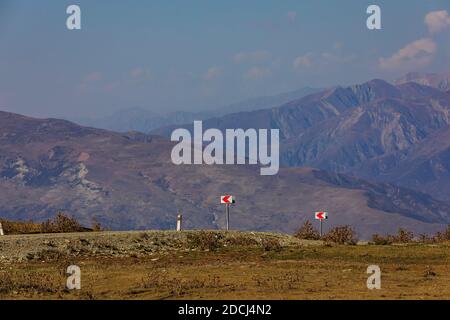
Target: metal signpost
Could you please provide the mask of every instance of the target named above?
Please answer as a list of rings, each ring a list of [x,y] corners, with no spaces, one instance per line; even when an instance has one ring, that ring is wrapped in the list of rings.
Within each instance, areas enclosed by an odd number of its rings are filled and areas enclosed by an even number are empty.
[[[320,237],[324,236],[323,235],[323,220],[327,220],[328,218],[328,212],[316,212],[315,215],[315,219],[320,221]]]
[[[230,227],[230,205],[235,203],[235,200],[233,196],[229,195],[224,195],[226,196],[221,196],[221,204],[225,204],[226,206],[226,213],[225,211],[226,217],[226,230],[229,231]]]

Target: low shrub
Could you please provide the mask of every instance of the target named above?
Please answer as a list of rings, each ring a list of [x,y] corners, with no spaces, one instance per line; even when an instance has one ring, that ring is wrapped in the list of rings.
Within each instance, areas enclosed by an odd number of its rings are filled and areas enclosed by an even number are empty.
[[[358,240],[355,232],[350,226],[346,225],[347,226],[342,226],[336,227],[330,230],[323,238],[323,240],[327,243],[332,243],[344,245],[354,245],[356,244]]]
[[[105,230],[102,226],[100,222],[95,218],[94,219],[93,217],[92,222],[91,228],[93,232],[98,232],[105,231]]]
[[[397,235],[391,235],[389,234],[385,236],[382,236],[378,234],[373,234],[371,243],[377,245],[390,245],[394,243],[400,243],[404,244],[417,242],[414,239],[414,233],[405,229],[399,227]],[[421,235],[424,243],[426,239],[426,235]]]
[[[41,233],[61,233],[80,232],[91,231],[93,230],[85,228],[74,218],[68,216],[61,212],[59,212],[53,220],[48,220],[41,224]]]
[[[278,252],[282,250],[282,247],[279,241],[275,239],[270,239],[270,238],[268,239],[263,239],[262,242],[262,247],[263,247],[265,251],[273,251]]]
[[[450,225],[442,232],[437,232],[434,238],[436,242],[443,242],[450,241]]]
[[[259,245],[259,242],[255,239],[248,236],[242,235],[237,235],[239,236],[232,237],[228,239],[227,240],[227,245],[235,246],[248,247],[255,247]]]
[[[393,237],[393,242],[398,243],[412,243],[414,239],[414,235],[413,232],[407,230],[399,227],[397,235]]]
[[[5,234],[9,235],[18,234],[27,234],[50,233],[60,233],[81,232],[106,231],[95,218],[93,219],[92,228],[83,227],[75,218],[67,215],[62,212],[58,212],[56,216],[52,219],[49,219],[42,223],[36,223],[32,221],[13,221],[4,219],[0,219]]]
[[[11,221],[3,219],[0,219],[3,229],[5,234],[33,234],[40,233],[41,231],[41,224],[35,223],[31,221]]]
[[[220,241],[223,237],[221,234],[212,232],[204,231],[199,231],[201,232],[191,233],[187,235],[189,247],[195,249],[215,251],[221,247],[221,243]]]
[[[67,254],[64,252],[54,249],[44,249],[34,254],[32,253],[28,254],[27,258],[30,260],[47,261],[60,261],[67,258]]]
[[[51,276],[47,274],[37,273],[21,273],[14,271],[10,272],[0,272],[0,294],[11,294],[15,293],[40,294],[61,292],[64,288],[62,278],[57,276]]]
[[[186,279],[180,278],[176,275],[169,275],[165,272],[154,270],[148,273],[140,282],[136,284],[137,288],[132,290],[131,293],[139,292],[140,289],[155,291],[165,294],[165,297],[181,297],[195,290],[202,289],[212,289],[216,290],[220,288],[225,288],[228,290],[233,290],[238,286],[233,283],[226,283],[221,280],[219,276],[211,275],[207,277],[196,277],[193,279]]]
[[[319,240],[320,236],[319,232],[315,229],[310,221],[305,221],[305,222],[295,234],[294,236],[297,238],[305,240]]]
[[[392,243],[392,237],[384,237],[378,234],[374,234],[372,237],[372,243],[376,245],[391,245]]]

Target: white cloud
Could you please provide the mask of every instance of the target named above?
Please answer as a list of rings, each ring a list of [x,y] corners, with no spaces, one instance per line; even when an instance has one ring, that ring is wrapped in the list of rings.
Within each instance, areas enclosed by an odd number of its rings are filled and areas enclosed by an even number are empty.
[[[259,51],[245,52],[241,52],[237,53],[234,57],[234,61],[237,63],[259,63],[267,60],[271,58],[271,56],[270,52],[263,50],[257,50]]]
[[[356,57],[356,55],[352,54],[344,54],[346,55],[336,53],[334,52],[324,52],[320,54],[321,58],[321,61],[323,61],[327,63],[333,63],[340,64],[352,62]]]
[[[444,10],[440,11],[434,11],[427,14],[425,18],[425,23],[427,26],[430,33],[433,34],[437,33],[442,31],[450,26],[450,18],[448,12]]]
[[[380,58],[379,63],[380,67],[384,69],[413,69],[427,65],[431,62],[435,53],[437,49],[437,45],[432,39],[428,38],[424,38],[415,41],[407,45],[394,54],[388,58]]]
[[[296,57],[293,62],[293,69],[296,71],[314,68],[319,69],[328,68],[331,66],[338,66],[344,64],[349,63],[355,60],[356,56],[353,54],[345,54],[340,51],[343,46],[342,42],[338,45],[335,45],[332,50],[328,52],[317,53],[310,52],[300,56]]]
[[[294,60],[293,65],[294,69],[299,69],[312,67],[313,65],[313,54],[311,53],[307,53],[307,54],[300,56],[299,56]]]
[[[222,74],[223,69],[220,67],[214,66],[210,68],[209,68],[205,74],[204,73],[203,79],[208,81],[213,80],[221,76]]]
[[[293,11],[289,11],[287,14],[287,17],[290,22],[294,22],[297,18],[297,12]]]
[[[254,67],[250,69],[244,74],[244,79],[251,80],[259,80],[267,77],[271,75],[271,73],[270,69],[266,68]]]

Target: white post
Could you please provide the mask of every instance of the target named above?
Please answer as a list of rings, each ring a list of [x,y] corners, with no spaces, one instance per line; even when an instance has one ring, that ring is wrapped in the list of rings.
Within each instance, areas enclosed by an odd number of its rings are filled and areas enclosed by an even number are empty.
[[[0,221],[0,236],[4,236],[4,232],[3,229],[2,224]]]
[[[178,214],[177,219],[177,231],[182,231],[182,214],[180,214],[182,213]]]

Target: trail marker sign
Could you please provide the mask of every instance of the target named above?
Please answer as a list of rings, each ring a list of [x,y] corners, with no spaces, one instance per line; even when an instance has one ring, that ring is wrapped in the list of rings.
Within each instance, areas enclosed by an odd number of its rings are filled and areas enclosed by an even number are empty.
[[[328,219],[328,212],[315,212],[315,219],[320,221],[320,237],[324,236],[323,235],[323,221]]]
[[[235,203],[235,200],[233,196],[229,195],[223,195],[225,196],[221,196],[221,204],[225,204],[226,206],[226,230],[229,231],[230,225],[230,209],[229,211],[230,205]]]
[[[322,220],[326,219],[324,220],[328,219],[328,212],[316,212],[315,215],[315,219],[318,220]]]
[[[226,196],[221,196],[221,204],[234,204],[235,202],[235,198],[234,200],[233,196],[229,195],[224,195]]]

